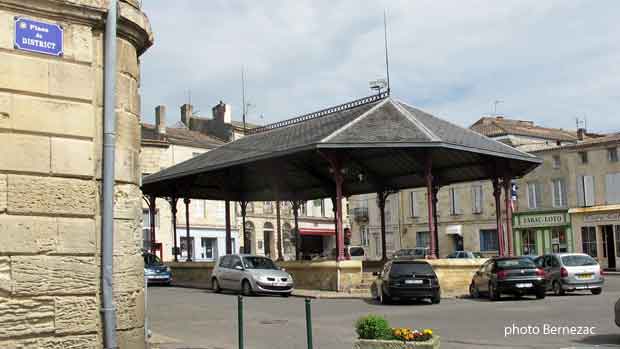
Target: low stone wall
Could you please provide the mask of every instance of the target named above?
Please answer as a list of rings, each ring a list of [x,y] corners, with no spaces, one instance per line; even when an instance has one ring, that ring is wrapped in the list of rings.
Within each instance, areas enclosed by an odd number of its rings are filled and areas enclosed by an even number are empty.
[[[178,263],[172,262],[170,263],[165,263],[171,268],[173,280],[173,283],[190,283],[194,284],[203,283],[210,286],[211,274],[215,264],[214,262],[188,262]]]
[[[443,295],[452,295],[456,296],[469,294],[469,286],[475,273],[487,259],[438,259],[434,260],[426,260],[432,265],[434,270],[438,277]]]
[[[293,276],[296,288],[318,290],[347,292],[352,288],[358,287],[362,280],[362,261],[343,261],[339,262],[333,261],[320,261],[316,262],[310,261],[289,261],[277,263]]]

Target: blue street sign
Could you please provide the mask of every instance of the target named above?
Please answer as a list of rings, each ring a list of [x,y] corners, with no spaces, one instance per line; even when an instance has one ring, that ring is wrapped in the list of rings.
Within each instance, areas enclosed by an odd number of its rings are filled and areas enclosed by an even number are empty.
[[[57,56],[63,56],[63,28],[57,24],[46,23],[20,17],[15,17],[15,48],[22,50]]]

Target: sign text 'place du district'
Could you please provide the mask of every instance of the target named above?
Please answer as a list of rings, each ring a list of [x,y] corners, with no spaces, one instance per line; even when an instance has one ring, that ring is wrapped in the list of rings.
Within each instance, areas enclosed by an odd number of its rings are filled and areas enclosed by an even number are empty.
[[[20,17],[15,17],[15,40],[14,44],[16,49],[56,56],[63,56],[63,29],[60,25],[33,20]]]

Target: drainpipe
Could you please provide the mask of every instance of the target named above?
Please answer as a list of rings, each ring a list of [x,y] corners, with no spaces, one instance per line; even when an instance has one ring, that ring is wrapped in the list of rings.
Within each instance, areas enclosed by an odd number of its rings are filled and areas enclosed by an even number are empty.
[[[116,334],[116,315],[113,296],[113,208],[115,172],[114,168],[115,160],[115,136],[116,119],[115,108],[116,62],[117,44],[116,40],[117,32],[117,0],[112,0],[109,4],[109,9],[106,17],[105,38],[104,95],[104,120],[102,193],[103,197],[102,210],[102,239],[101,256],[102,288],[103,337],[105,349],[118,349]]]

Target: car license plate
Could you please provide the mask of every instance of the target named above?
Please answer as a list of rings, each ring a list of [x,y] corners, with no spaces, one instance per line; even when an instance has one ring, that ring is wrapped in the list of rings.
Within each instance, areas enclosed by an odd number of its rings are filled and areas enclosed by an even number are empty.
[[[578,277],[578,279],[591,279],[593,276],[593,274],[579,274]]]
[[[405,280],[405,284],[422,284],[423,282],[423,280]]]
[[[517,283],[516,286],[518,288],[531,288],[533,286],[532,283]]]

